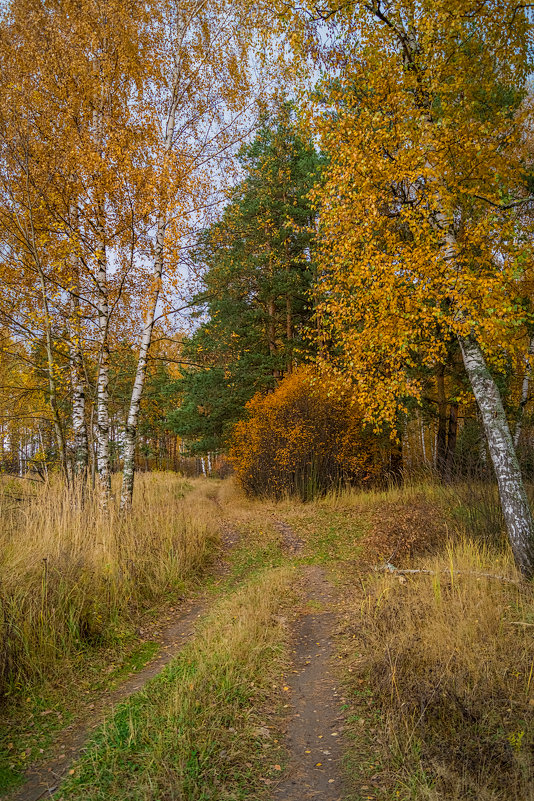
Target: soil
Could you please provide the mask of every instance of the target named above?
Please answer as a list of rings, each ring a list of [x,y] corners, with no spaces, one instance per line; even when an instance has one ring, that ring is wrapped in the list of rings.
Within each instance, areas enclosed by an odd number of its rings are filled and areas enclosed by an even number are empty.
[[[298,555],[304,546],[304,541],[296,535],[290,526],[282,520],[274,520],[274,524],[275,526],[282,536],[282,542],[284,550],[291,555]]]
[[[292,673],[287,679],[291,710],[287,731],[287,743],[290,753],[290,760],[284,776],[274,792],[274,801],[342,801],[344,795],[340,764],[343,723],[341,708],[343,701],[337,685],[333,663],[333,648],[331,635],[336,622],[334,613],[330,611],[335,602],[334,591],[320,566],[307,566],[303,572],[306,603],[315,611],[304,611],[294,623],[293,636],[294,643]]]

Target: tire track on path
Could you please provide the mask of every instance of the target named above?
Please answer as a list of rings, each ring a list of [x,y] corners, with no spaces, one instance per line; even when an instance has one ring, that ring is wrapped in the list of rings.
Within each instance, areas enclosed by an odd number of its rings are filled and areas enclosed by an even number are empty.
[[[317,565],[307,565],[301,569],[305,608],[293,623],[293,648],[292,671],[287,678],[290,697],[291,711],[287,727],[287,743],[290,753],[290,759],[284,775],[273,793],[273,801],[342,801],[344,794],[341,766],[343,718],[339,710],[343,700],[337,685],[333,663],[332,631],[336,623],[336,616],[332,609],[336,601],[334,589],[326,577],[324,569]],[[286,550],[297,556],[304,545],[287,524],[277,521],[276,526],[283,536]]]

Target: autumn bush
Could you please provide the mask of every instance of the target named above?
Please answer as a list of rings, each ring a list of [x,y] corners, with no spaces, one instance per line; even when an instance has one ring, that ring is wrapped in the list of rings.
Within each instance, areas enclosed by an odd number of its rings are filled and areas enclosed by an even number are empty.
[[[238,480],[248,494],[279,498],[287,494],[296,495],[305,500],[343,484],[370,486],[385,475],[388,448],[362,424],[362,417],[347,391],[335,392],[319,381],[310,368],[300,368],[285,378],[273,393],[256,395],[247,405],[248,417],[235,426],[230,453]]]

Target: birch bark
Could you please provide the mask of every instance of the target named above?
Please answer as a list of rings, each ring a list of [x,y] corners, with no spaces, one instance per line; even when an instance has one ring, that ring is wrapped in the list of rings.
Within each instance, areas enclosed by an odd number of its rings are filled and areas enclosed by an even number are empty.
[[[534,524],[513,442],[498,387],[489,370],[482,351],[472,331],[466,334],[458,334],[464,365],[479,408],[494,469],[498,484],[501,503],[510,542],[517,565],[524,575],[529,578],[534,575]],[[443,257],[445,262],[454,263],[457,259],[458,248],[454,230],[452,210],[446,208],[442,196],[440,174],[436,175],[432,161],[434,154],[430,148],[426,162],[430,177],[429,181],[436,203],[435,223],[443,236]],[[373,0],[368,7],[374,17],[395,32],[407,70],[419,70],[418,50],[414,28],[405,27],[401,18],[388,17],[383,5]],[[421,70],[420,95],[419,99],[421,115],[429,127],[435,124],[430,108],[429,97],[425,89]],[[468,324],[469,317],[460,306],[457,310],[458,322]]]
[[[98,312],[100,347],[100,356],[97,383],[97,470],[101,494],[101,502],[104,507],[108,505],[111,494],[111,481],[109,431],[109,361],[110,357],[109,346],[109,305],[107,281],[107,265],[105,244],[102,240],[100,253],[98,259],[96,279],[98,295]]]
[[[501,502],[510,542],[516,563],[525,577],[530,578],[534,575],[534,524],[510,430],[498,388],[487,366],[481,350],[474,336],[459,337],[465,367],[479,407],[494,468],[498,483]]]
[[[86,477],[88,466],[88,439],[86,421],[85,387],[81,343],[80,309],[79,296],[79,283],[71,294],[70,305],[69,336],[70,364],[71,381],[73,394],[72,405],[72,421],[74,437],[74,474],[82,479]]]
[[[525,408],[528,401],[529,393],[529,389],[532,367],[532,357],[534,354],[534,336],[530,341],[526,361],[525,371],[523,376],[521,396],[520,400],[518,417],[514,433],[514,445],[517,450],[520,439]]]
[[[482,351],[474,335],[470,332],[467,336],[458,334],[458,339],[466,372],[472,387],[480,412],[491,458],[499,489],[500,500],[509,540],[517,566],[524,576],[530,579],[534,574],[534,523],[513,441],[498,387],[487,365]],[[454,262],[457,257],[458,247],[451,217],[444,208],[438,180],[434,179],[434,189],[437,206],[436,221],[444,236],[443,256],[446,261]],[[463,309],[458,309],[458,319],[464,321]]]
[[[534,574],[534,523],[513,441],[498,387],[486,363],[484,355],[473,333],[466,336],[458,335],[464,365],[480,411],[490,455],[499,489],[500,500],[509,540],[517,566],[524,576],[530,579]],[[445,232],[445,253],[447,258],[456,258],[457,245],[452,226],[442,209],[439,220]]]
[[[534,574],[534,523],[513,441],[498,387],[487,365],[481,349],[474,335],[471,333],[467,336],[458,335],[464,365],[480,411],[490,455],[499,489],[500,500],[509,540],[517,566],[524,576],[530,579]],[[444,254],[446,259],[456,259],[457,244],[450,220],[440,205],[438,221],[445,234],[445,243]],[[437,192],[438,203],[442,203]]]

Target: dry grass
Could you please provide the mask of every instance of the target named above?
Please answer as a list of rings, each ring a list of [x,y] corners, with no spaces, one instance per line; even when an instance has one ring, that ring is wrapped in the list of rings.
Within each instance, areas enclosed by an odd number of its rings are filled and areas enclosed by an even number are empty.
[[[65,670],[69,659],[89,647],[120,641],[126,635],[138,612],[169,594],[178,592],[206,566],[213,554],[219,534],[214,517],[214,507],[208,498],[205,481],[188,484],[174,474],[150,474],[138,476],[132,514],[121,516],[114,505],[107,513],[101,510],[96,497],[88,495],[83,504],[72,499],[60,485],[22,487],[16,480],[3,480],[0,502],[0,695],[15,694],[32,683]]]
[[[363,715],[381,748],[377,760],[382,762],[382,769],[367,788],[373,793],[355,797],[443,800],[476,799],[480,801],[524,801],[534,798],[533,746],[534,668],[532,645],[534,618],[534,593],[531,586],[478,577],[476,573],[487,572],[517,578],[510,555],[465,541],[447,547],[440,555],[418,561],[419,566],[434,572],[408,577],[389,575],[374,576],[369,594],[352,609],[348,654],[353,657],[347,677],[356,697],[356,718]],[[362,728],[353,718],[352,733],[361,740]]]

